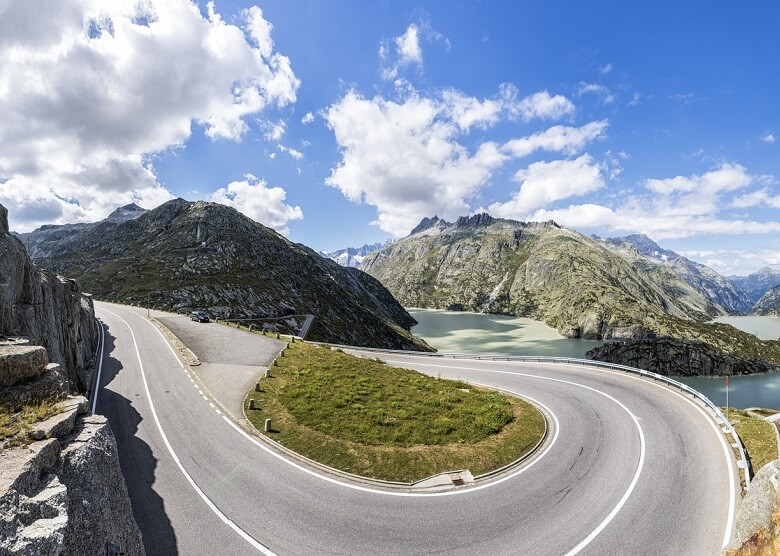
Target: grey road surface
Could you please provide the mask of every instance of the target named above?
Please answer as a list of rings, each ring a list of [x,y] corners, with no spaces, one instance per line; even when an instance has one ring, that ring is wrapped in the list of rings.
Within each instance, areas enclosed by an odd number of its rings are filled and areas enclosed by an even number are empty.
[[[97,410],[108,416],[117,438],[122,465],[148,554],[247,554],[259,552],[282,554],[666,554],[717,555],[733,524],[734,463],[716,426],[694,402],[662,386],[625,374],[575,366],[382,356],[394,364],[416,368],[425,373],[468,380],[517,392],[547,406],[557,422],[555,440],[534,464],[498,483],[457,489],[443,495],[393,494],[323,478],[314,471],[294,466],[268,449],[262,442],[241,432],[211,403],[153,325],[136,312],[120,306],[98,303],[98,316],[106,326],[106,357]]]

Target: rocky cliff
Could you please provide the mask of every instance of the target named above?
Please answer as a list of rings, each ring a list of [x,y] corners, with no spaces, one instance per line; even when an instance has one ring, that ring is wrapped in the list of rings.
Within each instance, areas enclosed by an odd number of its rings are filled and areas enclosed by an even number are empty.
[[[38,423],[31,434],[41,439],[27,445],[0,452],[0,554],[40,556],[56,555],[101,556],[109,554],[144,555],[140,531],[134,520],[125,484],[121,474],[115,441],[105,417],[88,414],[86,398],[69,398],[61,404],[62,412],[42,423]]]
[[[0,417],[4,434],[0,436],[0,554],[41,555],[144,554],[140,533],[134,520],[125,484],[121,474],[115,440],[105,418],[89,414],[86,397],[70,397],[58,403],[70,393],[85,393],[91,383],[99,334],[90,297],[82,295],[77,283],[37,269],[30,260],[20,240],[9,234],[6,209],[0,205]],[[30,414],[38,415],[37,410],[44,411],[44,420],[30,424],[21,417]]]
[[[186,311],[204,309],[221,318],[264,318],[295,314],[313,314],[315,318],[306,338],[336,343],[403,349],[431,349],[407,331],[414,321],[380,284],[324,258],[309,248],[289,241],[272,230],[223,205],[178,199],[169,202],[137,218],[118,223],[105,220],[83,234],[64,242],[48,257],[36,260],[38,264],[78,280],[87,291],[102,299],[131,304],[152,305],[158,308]]]
[[[736,522],[736,537],[733,544],[738,548],[723,553],[729,556],[748,556],[775,555],[780,554],[780,460],[776,460],[764,466],[754,477],[749,491],[741,503]]]
[[[0,205],[0,336],[23,336],[31,339],[33,343],[46,347],[51,360],[61,366],[68,390],[72,392],[86,392],[91,382],[99,333],[91,297],[83,295],[79,286],[75,281],[59,277],[52,272],[39,270],[32,262],[20,240],[9,233],[7,210]]]
[[[764,294],[757,302],[753,309],[752,314],[759,315],[780,316],[780,286],[775,286]]]
[[[628,366],[670,376],[706,376],[739,375],[773,372],[780,372],[780,364],[762,359],[750,359],[734,356],[701,342],[661,338],[654,340],[635,340],[606,343],[587,352],[587,356],[592,359]]]

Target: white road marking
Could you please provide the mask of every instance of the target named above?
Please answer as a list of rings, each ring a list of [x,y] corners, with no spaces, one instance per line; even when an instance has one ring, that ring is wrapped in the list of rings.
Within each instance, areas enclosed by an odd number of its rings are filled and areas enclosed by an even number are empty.
[[[162,439],[169,453],[180,470],[192,487],[208,506],[224,523],[230,527],[254,548],[260,552],[268,556],[276,556],[272,551],[260,543],[237,525],[220,510],[216,506],[198,486],[181,463],[168,440],[159,420],[152,400],[138,346],[134,333],[128,322],[117,314],[106,309],[102,309],[113,315],[123,322],[129,329],[134,345],[144,386],[152,415]]]
[[[100,389],[100,383],[103,363],[104,355],[105,332],[104,331],[103,323],[99,321],[100,337],[100,356],[95,383],[95,389],[93,393],[93,398],[91,410],[93,414],[95,413],[98,396]]]
[[[701,407],[678,392],[664,385],[653,381],[649,381],[627,373],[600,368],[589,368],[595,372],[611,374],[640,381],[644,384],[652,385],[676,396],[683,400],[698,411],[710,425],[721,443],[728,468],[729,482],[729,508],[722,549],[728,545],[730,540],[735,516],[736,495],[734,475],[733,457],[727,446],[723,434],[719,434],[719,428],[713,420]],[[510,374],[521,374],[508,371],[491,370],[447,365],[448,366],[438,365],[451,370],[458,369]],[[579,369],[588,368],[577,365],[564,365]],[[437,365],[417,363],[415,364],[436,367]],[[399,364],[405,360],[397,360]]]

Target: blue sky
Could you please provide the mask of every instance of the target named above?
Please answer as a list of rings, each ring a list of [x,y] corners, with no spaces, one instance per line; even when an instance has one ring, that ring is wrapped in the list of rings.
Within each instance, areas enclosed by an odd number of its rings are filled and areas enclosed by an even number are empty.
[[[119,204],[135,201],[149,209],[172,196],[225,202],[295,240],[323,251],[404,236],[423,216],[455,217],[480,211],[521,220],[552,219],[582,232],[610,236],[644,232],[660,243],[727,274],[749,272],[767,264],[780,268],[780,107],[779,46],[775,36],[780,6],[773,2],[735,4],[704,2],[602,3],[548,2],[412,2],[322,1],[219,2],[194,6],[184,0],[111,2],[63,0],[53,9],[18,0],[0,6],[0,112],[8,115],[0,126],[0,202],[9,208],[12,227],[22,232],[44,223],[99,220]]]

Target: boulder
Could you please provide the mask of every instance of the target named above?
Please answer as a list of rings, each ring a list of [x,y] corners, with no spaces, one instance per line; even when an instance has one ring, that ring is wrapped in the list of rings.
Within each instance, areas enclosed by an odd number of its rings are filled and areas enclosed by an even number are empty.
[[[49,362],[47,352],[45,348],[40,346],[31,346],[0,346],[0,387],[4,387],[9,386],[35,378],[43,374],[46,370],[46,366]]]

